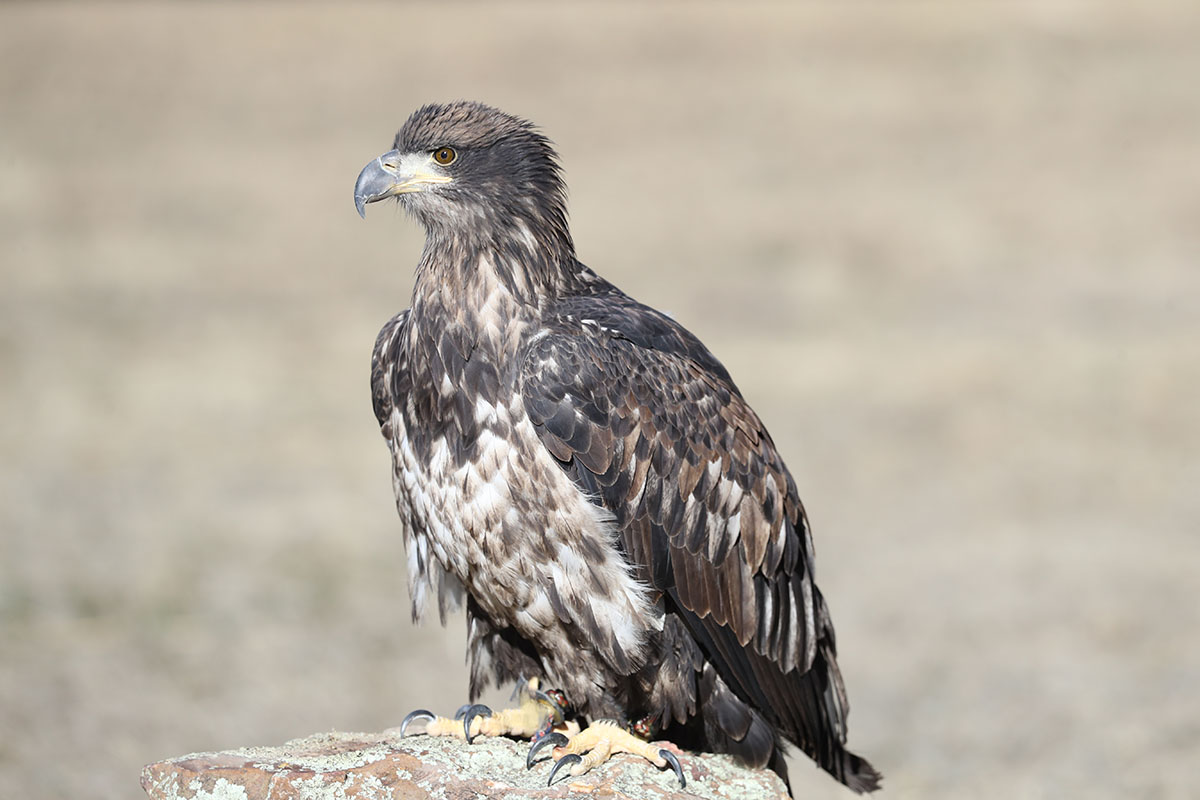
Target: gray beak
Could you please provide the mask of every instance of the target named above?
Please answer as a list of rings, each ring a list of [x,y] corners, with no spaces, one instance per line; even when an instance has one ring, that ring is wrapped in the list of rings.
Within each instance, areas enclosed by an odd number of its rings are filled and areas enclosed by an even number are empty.
[[[368,163],[360,173],[355,184],[354,197],[355,206],[360,216],[365,218],[365,205],[397,194],[399,188],[397,172],[401,155],[398,150],[391,150]]]

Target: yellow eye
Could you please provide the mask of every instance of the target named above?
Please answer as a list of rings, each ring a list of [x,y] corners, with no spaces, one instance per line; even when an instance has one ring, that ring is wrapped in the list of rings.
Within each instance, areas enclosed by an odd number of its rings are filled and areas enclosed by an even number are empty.
[[[455,150],[449,147],[442,147],[433,152],[433,158],[437,163],[444,166],[452,163],[457,159],[457,154]]]

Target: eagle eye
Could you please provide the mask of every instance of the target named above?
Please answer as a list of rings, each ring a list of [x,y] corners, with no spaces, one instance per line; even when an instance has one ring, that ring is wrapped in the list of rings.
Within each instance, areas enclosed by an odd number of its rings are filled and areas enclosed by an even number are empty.
[[[453,148],[447,147],[443,147],[434,151],[433,158],[438,164],[445,166],[454,162],[457,157],[457,153]]]

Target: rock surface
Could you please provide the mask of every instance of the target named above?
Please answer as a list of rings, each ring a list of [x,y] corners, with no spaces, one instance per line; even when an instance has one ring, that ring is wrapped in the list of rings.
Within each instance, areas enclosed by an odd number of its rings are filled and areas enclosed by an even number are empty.
[[[688,786],[681,790],[671,770],[661,772],[643,760],[622,754],[586,775],[562,778],[552,787],[545,786],[550,767],[547,759],[526,770],[524,758],[529,744],[503,738],[479,739],[469,746],[457,739],[414,736],[402,739],[395,730],[376,734],[324,733],[273,747],[249,747],[217,753],[192,754],[148,765],[142,772],[141,784],[153,800],[325,800],[422,800],[427,797],[453,800],[486,797],[525,798],[559,798],[581,793],[596,798],[698,798],[763,800],[788,797],[781,781],[771,771],[742,769],[725,756],[687,754],[680,758]]]

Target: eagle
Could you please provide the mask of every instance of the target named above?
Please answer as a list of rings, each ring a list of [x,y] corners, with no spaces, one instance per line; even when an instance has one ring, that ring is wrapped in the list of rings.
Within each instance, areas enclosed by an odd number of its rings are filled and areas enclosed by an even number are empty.
[[[374,346],[371,374],[374,411],[391,456],[394,491],[404,537],[413,620],[466,607],[471,702],[491,683],[524,685],[544,718],[531,727],[507,725],[504,715],[473,704],[443,729],[469,740],[480,731],[530,736],[554,743],[554,759],[577,775],[615,751],[637,752],[684,777],[675,753],[683,749],[730,754],[746,765],[771,768],[787,782],[784,750],[791,741],[836,779],[858,793],[878,789],[881,773],[846,747],[848,707],[829,609],[815,582],[813,542],[796,486],[765,427],[717,358],[674,318],[638,302],[577,260],[569,226],[559,158],[548,138],[530,122],[475,101],[421,106],[400,128],[392,149],[368,163],[355,182],[355,208],[393,196],[427,232],[409,307],[385,323]],[[562,733],[563,708],[588,727]],[[643,739],[661,732],[671,746],[646,748]]]

